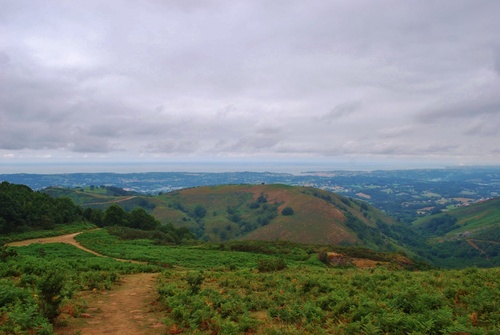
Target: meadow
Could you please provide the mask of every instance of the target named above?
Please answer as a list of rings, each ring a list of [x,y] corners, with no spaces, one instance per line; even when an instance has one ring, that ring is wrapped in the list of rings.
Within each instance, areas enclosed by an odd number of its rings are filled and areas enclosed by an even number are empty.
[[[371,268],[357,268],[351,265],[339,267],[328,266],[320,261],[317,246],[282,243],[235,242],[231,243],[200,243],[179,246],[159,245],[148,239],[125,240],[111,234],[106,229],[87,231],[76,238],[83,245],[107,256],[143,261],[149,264],[134,264],[92,255],[66,244],[37,244],[15,248],[3,248],[0,266],[0,334],[53,334],[54,326],[59,327],[57,315],[63,309],[71,308],[75,318],[85,311],[85,302],[80,300],[77,293],[83,290],[113,290],[114,283],[127,274],[142,272],[160,272],[157,289],[159,305],[164,314],[163,322],[167,325],[167,332],[173,334],[454,334],[497,334],[500,327],[500,309],[499,268],[450,270],[435,269],[410,271],[391,261],[390,255],[372,253],[371,258],[381,257],[379,265]],[[354,252],[355,248],[343,251]]]

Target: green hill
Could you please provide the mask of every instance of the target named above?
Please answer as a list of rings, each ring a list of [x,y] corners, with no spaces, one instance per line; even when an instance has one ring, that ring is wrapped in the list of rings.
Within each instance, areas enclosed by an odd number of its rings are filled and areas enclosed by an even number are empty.
[[[462,207],[418,220],[414,225],[427,238],[427,242],[430,246],[430,256],[436,264],[448,265],[452,261],[454,266],[468,266],[472,265],[483,266],[500,266],[500,199],[491,199],[473,205]]]
[[[143,207],[156,217],[161,223],[190,229],[200,240],[218,242],[232,240],[284,240],[301,243],[308,243],[364,246],[375,250],[408,251],[408,246],[415,244],[414,233],[407,226],[397,223],[391,218],[369,204],[315,188],[273,184],[271,185],[228,185],[190,188],[154,196],[110,192],[105,188],[68,189],[50,188],[45,191],[54,196],[67,196],[83,207],[87,206],[104,210],[112,204],[117,204],[128,211],[138,207]]]

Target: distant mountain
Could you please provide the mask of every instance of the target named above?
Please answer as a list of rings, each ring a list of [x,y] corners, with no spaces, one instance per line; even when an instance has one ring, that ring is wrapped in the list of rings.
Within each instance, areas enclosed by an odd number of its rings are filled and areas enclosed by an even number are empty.
[[[450,261],[454,263],[453,266],[468,266],[472,265],[483,266],[500,266],[500,199],[496,198],[465,206],[420,219],[414,225],[426,238],[430,247],[428,257],[432,259],[434,263],[446,266],[450,265]]]

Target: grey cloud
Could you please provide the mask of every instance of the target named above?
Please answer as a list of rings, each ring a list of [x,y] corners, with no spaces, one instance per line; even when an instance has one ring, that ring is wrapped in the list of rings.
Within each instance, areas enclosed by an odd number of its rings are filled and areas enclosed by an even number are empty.
[[[486,95],[482,94],[477,98],[466,100],[460,97],[459,101],[450,103],[445,106],[426,110],[416,115],[416,121],[427,124],[442,120],[465,119],[472,119],[480,116],[491,117],[495,118],[500,116],[500,96],[497,94]]]
[[[332,122],[337,121],[337,120],[348,116],[354,113],[361,108],[361,103],[356,101],[357,102],[349,102],[337,105],[329,112],[323,115],[319,118],[322,121]]]
[[[165,140],[158,142],[153,143],[149,143],[143,147],[144,152],[159,153],[163,153],[188,154],[196,152],[200,146],[197,141],[183,140],[178,140],[168,139],[170,140]]]
[[[221,151],[227,151],[235,153],[256,152],[260,152],[270,150],[277,147],[283,139],[283,136],[280,129],[276,127],[266,127],[257,129],[253,132],[247,132],[236,141],[226,142],[228,141],[220,141],[216,150]]]
[[[124,151],[119,145],[113,144],[108,141],[103,141],[102,139],[90,138],[84,138],[79,140],[76,142],[72,142],[68,143],[67,148],[71,151],[77,153],[106,153],[120,151]]]
[[[460,154],[474,156],[477,146],[485,153],[498,149],[491,143],[500,123],[500,53],[499,20],[500,2],[484,0],[474,2],[459,0],[404,2],[390,0],[345,2],[303,1],[152,1],[124,5],[119,1],[78,1],[71,7],[56,1],[36,2],[20,0],[4,4],[0,17],[0,155],[19,151],[91,153],[118,153],[124,157],[183,155],[279,155],[295,157],[356,155],[415,156]]]
[[[0,51],[0,68],[4,67],[4,68],[8,66],[10,62],[10,58],[7,53]]]
[[[476,121],[467,127],[464,133],[465,135],[476,136],[498,137],[500,133],[500,117],[496,120],[486,120]]]
[[[378,130],[378,133],[381,138],[386,138],[384,139],[393,138],[404,137],[410,134],[414,133],[413,127],[409,125],[401,125],[403,126],[398,126],[390,128],[385,128]]]
[[[500,75],[500,46],[499,46],[495,48],[493,52],[493,67],[499,77]]]

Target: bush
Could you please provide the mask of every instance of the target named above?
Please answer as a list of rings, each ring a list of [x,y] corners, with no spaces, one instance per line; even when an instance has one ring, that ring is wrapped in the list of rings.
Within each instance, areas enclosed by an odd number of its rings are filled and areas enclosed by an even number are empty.
[[[275,258],[273,259],[259,260],[257,268],[259,272],[266,272],[279,271],[287,268],[287,265],[283,258]]]
[[[204,277],[202,272],[198,272],[197,274],[192,274],[194,273],[189,274],[185,279],[187,282],[189,286],[190,291],[192,294],[196,294],[200,291],[201,285],[204,281]]]
[[[42,278],[38,285],[40,292],[40,306],[43,314],[52,324],[60,313],[60,305],[63,299],[61,292],[63,288],[64,280],[63,275],[58,272],[54,271],[50,271]]]
[[[285,216],[290,216],[294,214],[294,210],[290,207],[287,207],[282,210],[282,215]]]

